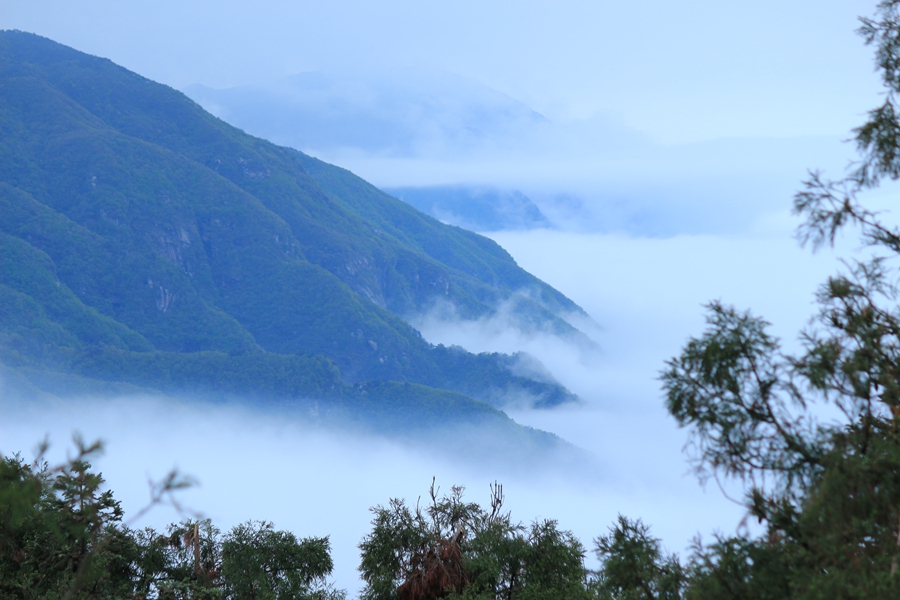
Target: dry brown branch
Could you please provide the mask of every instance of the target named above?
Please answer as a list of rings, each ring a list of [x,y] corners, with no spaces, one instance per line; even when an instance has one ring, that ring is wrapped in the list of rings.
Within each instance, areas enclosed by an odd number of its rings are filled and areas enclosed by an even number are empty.
[[[463,528],[459,525],[450,539],[441,539],[429,546],[423,546],[412,559],[410,573],[397,590],[398,597],[402,600],[432,600],[447,597],[451,592],[460,593],[470,584],[470,577],[463,564],[463,559],[459,543],[464,534]]]

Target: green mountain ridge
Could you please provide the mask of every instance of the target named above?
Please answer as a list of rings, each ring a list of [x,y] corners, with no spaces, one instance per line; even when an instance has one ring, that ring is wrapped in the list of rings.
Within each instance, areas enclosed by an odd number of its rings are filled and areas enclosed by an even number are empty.
[[[452,302],[464,317],[489,316],[501,302],[514,301],[522,327],[547,330],[585,344],[589,341],[561,317],[584,312],[563,295],[518,267],[512,258],[491,240],[432,219],[340,168],[245,134],[212,116],[182,94],[115,65],[32,34],[0,31],[0,362],[40,388],[41,374],[57,381],[118,382],[171,393],[183,389],[228,394],[257,393],[285,397],[357,398],[359,383],[392,380],[456,392],[497,404],[507,395],[526,395],[547,406],[575,399],[557,382],[512,374],[516,356],[471,353],[428,343],[402,318],[426,309],[438,297]]]

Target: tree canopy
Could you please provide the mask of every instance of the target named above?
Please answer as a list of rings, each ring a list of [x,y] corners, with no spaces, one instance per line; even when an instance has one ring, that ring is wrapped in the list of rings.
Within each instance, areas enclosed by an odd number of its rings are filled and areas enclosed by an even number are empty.
[[[135,529],[123,521],[123,511],[110,490],[103,490],[103,477],[93,470],[89,461],[102,447],[98,444],[87,446],[77,439],[77,455],[54,468],[40,457],[29,465],[19,455],[0,457],[0,597],[27,600],[62,598],[66,600],[127,598],[179,600],[184,599],[337,600],[346,596],[327,582],[333,568],[328,537],[297,539],[293,533],[277,530],[268,522],[248,521],[223,534],[210,520],[188,520],[170,525],[164,533],[150,528]],[[166,496],[193,483],[174,471],[152,488],[151,508]]]
[[[718,303],[709,304],[708,327],[702,336],[690,340],[681,355],[670,361],[662,377],[670,413],[693,433],[692,461],[703,477],[733,477],[746,482],[748,513],[766,527],[763,536],[720,537],[709,547],[698,547],[690,563],[687,597],[794,598],[896,598],[900,592],[900,336],[900,310],[894,262],[900,252],[900,231],[859,199],[863,192],[900,177],[900,121],[897,109],[900,74],[900,1],[881,1],[874,18],[862,18],[859,33],[875,50],[877,68],[886,89],[882,105],[870,111],[865,123],[853,131],[860,158],[842,179],[832,180],[814,171],[794,199],[794,212],[804,219],[797,232],[800,242],[815,249],[831,243],[848,227],[857,228],[865,249],[861,258],[846,259],[844,271],[831,277],[820,287],[814,324],[801,333],[802,351],[798,356],[785,353],[763,319]],[[826,406],[840,417],[823,419]]]

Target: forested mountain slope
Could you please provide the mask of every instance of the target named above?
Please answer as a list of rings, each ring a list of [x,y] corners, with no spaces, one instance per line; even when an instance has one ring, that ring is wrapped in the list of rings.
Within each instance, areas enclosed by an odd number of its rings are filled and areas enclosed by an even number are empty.
[[[514,358],[431,346],[401,318],[427,308],[437,298],[449,299],[467,316],[487,315],[503,300],[514,298],[523,323],[577,337],[581,335],[557,315],[582,312],[570,300],[518,267],[507,253],[487,238],[439,223],[341,169],[246,134],[211,116],[182,94],[111,63],[25,32],[0,31],[0,361],[14,369],[41,369],[168,390],[184,385],[230,391],[271,390],[284,395],[340,395],[347,384],[373,380],[405,381],[456,391],[489,401],[507,393],[528,393],[549,405],[572,397],[554,381],[534,381],[511,373]]]

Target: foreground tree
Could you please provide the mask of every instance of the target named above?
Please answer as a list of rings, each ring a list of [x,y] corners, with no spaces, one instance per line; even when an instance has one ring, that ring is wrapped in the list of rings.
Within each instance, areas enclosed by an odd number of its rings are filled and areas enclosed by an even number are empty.
[[[284,599],[337,600],[344,597],[343,592],[334,590],[326,581],[333,568],[328,537],[298,539],[290,532],[275,530],[271,522],[249,522],[233,528],[224,538],[221,545],[221,570],[226,597],[240,599]]]
[[[846,178],[833,182],[814,172],[795,199],[795,212],[806,219],[798,232],[801,241],[816,248],[832,243],[843,228],[856,225],[869,252],[866,259],[846,262],[846,272],[829,279],[819,290],[817,324],[801,335],[805,351],[799,356],[785,355],[762,319],[717,303],[709,305],[707,332],[689,342],[681,355],[670,362],[662,377],[669,409],[681,425],[693,429],[693,463],[701,477],[731,477],[746,481],[748,513],[766,527],[763,536],[718,537],[709,547],[699,546],[689,565],[688,598],[900,598],[900,309],[891,260],[900,255],[900,232],[859,201],[859,193],[900,177],[900,121],[896,104],[900,85],[900,0],[881,1],[875,18],[862,20],[861,35],[875,48],[878,68],[886,89],[885,100],[854,133],[861,158]]]
[[[101,491],[102,478],[92,471],[88,459],[100,450],[99,444],[86,445],[76,438],[77,452],[75,457],[53,469],[39,457],[33,464],[26,463],[20,456],[0,457],[0,598],[66,598],[115,597],[128,593],[131,577],[132,545],[120,525],[122,510],[109,491]]]
[[[103,490],[103,476],[93,471],[88,460],[102,449],[100,444],[86,445],[76,438],[77,454],[65,463],[52,468],[41,457],[29,465],[19,455],[0,457],[0,598],[33,599],[134,599],[199,600],[203,599],[268,600],[342,600],[346,595],[326,582],[333,568],[328,538],[296,538],[292,533],[275,530],[271,523],[249,521],[223,534],[209,520],[187,521],[169,526],[164,534],[151,529],[134,530],[122,523],[122,510],[111,491]],[[151,488],[151,503],[138,516],[191,482],[174,471]]]
[[[503,496],[500,485],[492,487],[490,510],[463,500],[464,487],[453,487],[449,495],[440,496],[433,482],[430,489],[428,506],[411,508],[401,500],[393,499],[388,506],[373,507],[373,529],[360,544],[362,557],[360,570],[366,585],[361,596],[368,600],[429,600],[439,598],[530,600],[566,598],[575,600],[589,597],[585,584],[588,575],[583,563],[584,549],[571,533],[558,530],[555,520],[538,521],[527,527],[512,521],[509,512],[502,512]]]
[[[633,521],[620,515],[616,524],[611,527],[609,533],[595,540],[595,551],[601,562],[601,568],[590,583],[591,591],[598,600],[677,600],[680,596],[685,583],[684,571],[676,556],[666,555],[661,548],[659,540],[652,537],[648,527],[639,520]]]

